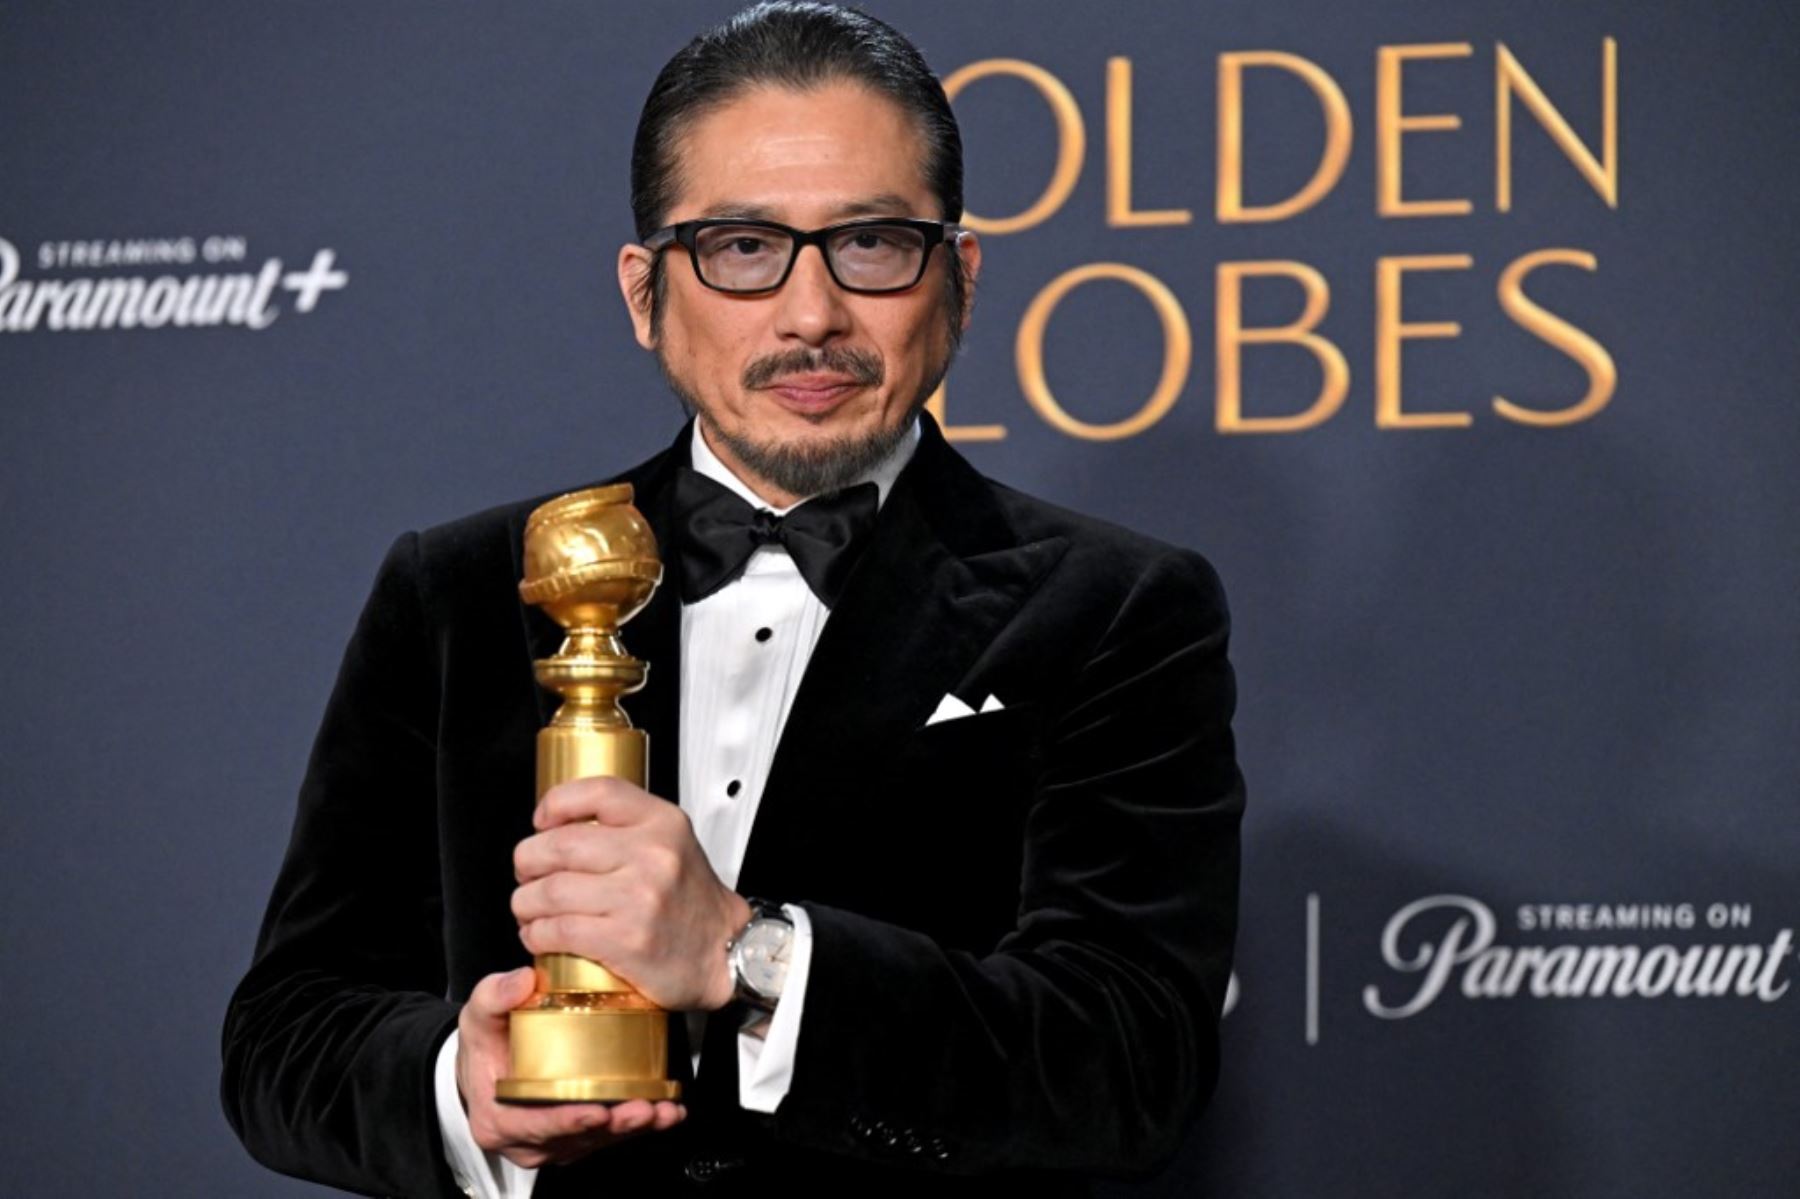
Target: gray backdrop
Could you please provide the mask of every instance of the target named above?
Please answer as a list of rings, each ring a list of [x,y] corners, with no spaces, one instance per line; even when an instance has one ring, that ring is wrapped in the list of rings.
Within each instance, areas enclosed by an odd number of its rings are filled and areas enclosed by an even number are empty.
[[[949,423],[1004,425],[1004,439],[963,444],[979,468],[1033,492],[1203,550],[1219,566],[1233,601],[1248,811],[1242,948],[1219,1097],[1177,1164],[1143,1194],[1758,1196],[1786,1191],[1800,1165],[1796,965],[1797,553],[1794,149],[1797,21],[1781,3],[889,3],[876,10],[914,36],[941,74],[987,59],[1025,59],[1058,78],[1080,106],[1088,144],[1075,190],[1049,220],[990,238],[973,334],[950,379]],[[218,1029],[286,839],[294,792],[339,653],[382,550],[397,531],[616,471],[665,444],[681,415],[629,333],[610,265],[630,226],[625,193],[629,136],[654,70],[728,3],[497,5],[9,4],[0,9],[0,466],[9,585],[0,595],[5,916],[0,1135],[8,1194],[316,1194],[257,1168],[232,1139],[216,1103]],[[1174,407],[1137,436],[1093,441],[1055,429],[1025,397],[1013,345],[1028,305],[1064,271],[1097,261],[1133,265],[1166,284],[1192,329],[1194,359]],[[1276,224],[1220,223],[1213,214],[1218,55],[1275,49],[1316,63],[1342,88],[1355,128],[1348,170],[1318,205]],[[1351,390],[1337,415],[1298,433],[1222,435],[1215,426],[1214,279],[1220,262],[1305,262],[1331,286],[1322,333],[1343,349]],[[1042,362],[1058,403],[1090,425],[1126,419],[1154,387],[1165,343],[1149,302],[1118,282],[1077,287],[1052,317]],[[959,95],[973,213],[1017,214],[1045,188],[1058,145],[1049,107],[1023,80],[999,77]],[[1502,43],[1597,153],[1604,38],[1619,45],[1619,204],[1607,205],[1524,107],[1514,107],[1514,205],[1495,210],[1495,63]],[[1619,382],[1590,420],[1536,429],[1496,416],[1494,395],[1546,410],[1573,405],[1588,383],[1574,361],[1506,316],[1495,289],[1508,262],[1551,247],[1593,254],[1596,269],[1541,268],[1525,292],[1606,348]],[[1320,158],[1321,107],[1293,74],[1265,68],[1245,80],[1246,198],[1268,204],[1298,189]],[[1468,254],[1470,269],[1408,275],[1405,320],[1459,322],[1462,336],[1405,344],[1405,409],[1471,413],[1467,428],[1378,428],[1375,396],[1377,259]],[[1468,197],[1469,215],[1395,219],[1376,212],[1377,56],[1382,47],[1467,42],[1470,54],[1406,64],[1405,111],[1460,114],[1460,130],[1407,134],[1403,180],[1409,198]],[[1136,206],[1192,210],[1188,225],[1125,228],[1106,222],[1106,68],[1111,56],[1133,62]],[[1245,351],[1246,412],[1300,413],[1319,390],[1319,362],[1292,345]],[[1300,312],[1298,285],[1266,279],[1247,286],[1246,322],[1279,325]],[[137,328],[96,304],[138,279]],[[178,296],[187,279],[238,274],[211,298]]]

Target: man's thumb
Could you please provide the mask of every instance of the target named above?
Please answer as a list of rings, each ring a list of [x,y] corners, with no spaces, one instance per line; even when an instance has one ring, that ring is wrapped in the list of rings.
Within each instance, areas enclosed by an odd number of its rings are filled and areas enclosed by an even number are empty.
[[[523,1004],[531,995],[535,987],[535,970],[531,967],[522,967],[509,972],[491,974],[482,979],[470,994],[469,1005],[475,1015],[492,1020],[503,1020],[507,1013]]]

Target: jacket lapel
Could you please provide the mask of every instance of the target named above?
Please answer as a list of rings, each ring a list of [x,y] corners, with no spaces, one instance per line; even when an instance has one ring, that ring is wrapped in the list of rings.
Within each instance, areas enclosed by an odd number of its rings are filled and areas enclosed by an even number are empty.
[[[888,759],[906,736],[923,724],[943,695],[954,687],[1067,548],[1061,538],[1021,543],[994,500],[990,484],[949,447],[928,414],[921,414],[923,439],[884,504],[871,541],[819,638],[783,730],[739,874],[739,892],[753,895],[780,888],[783,859],[804,852],[811,805],[835,803]]]

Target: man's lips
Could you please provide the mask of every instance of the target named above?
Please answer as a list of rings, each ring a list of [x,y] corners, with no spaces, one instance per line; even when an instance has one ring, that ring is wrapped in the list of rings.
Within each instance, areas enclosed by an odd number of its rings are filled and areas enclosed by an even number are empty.
[[[766,389],[778,395],[786,407],[803,412],[817,412],[827,410],[842,398],[863,385],[846,375],[790,375]]]

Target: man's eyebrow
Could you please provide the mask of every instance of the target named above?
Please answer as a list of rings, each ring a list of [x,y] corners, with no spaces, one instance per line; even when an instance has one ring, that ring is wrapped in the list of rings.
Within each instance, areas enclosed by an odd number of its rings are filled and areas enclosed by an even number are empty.
[[[890,216],[907,216],[910,205],[906,199],[894,193],[879,193],[847,202],[830,211],[827,219],[833,221],[871,215]],[[749,220],[777,221],[775,210],[765,205],[747,202],[728,200],[705,207],[704,212],[708,218],[737,218]]]

